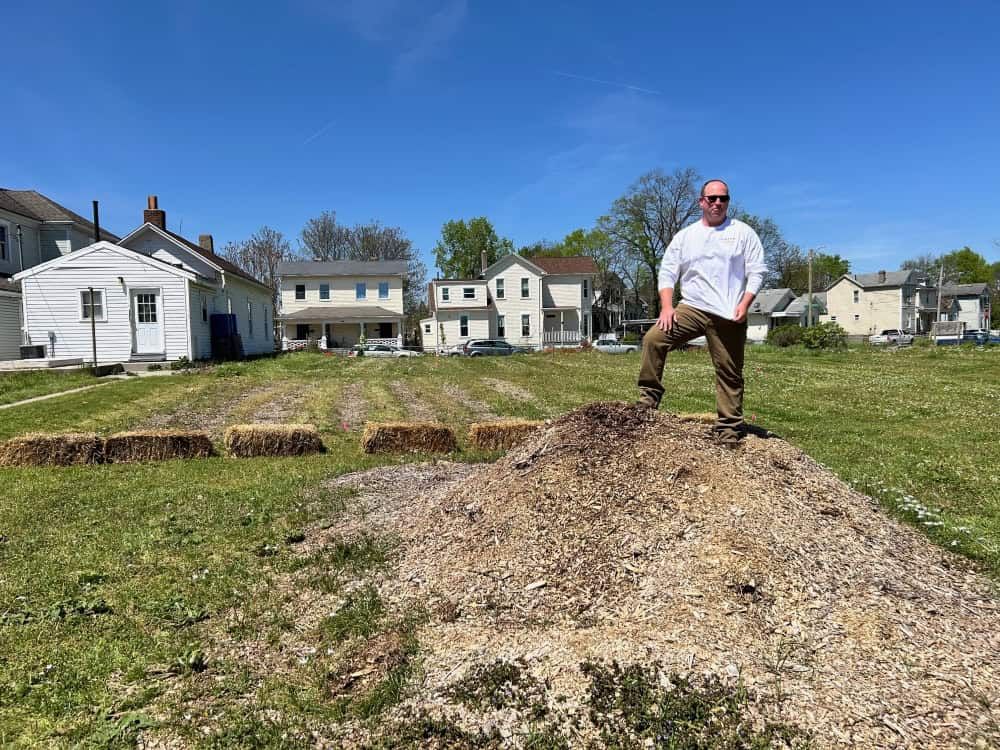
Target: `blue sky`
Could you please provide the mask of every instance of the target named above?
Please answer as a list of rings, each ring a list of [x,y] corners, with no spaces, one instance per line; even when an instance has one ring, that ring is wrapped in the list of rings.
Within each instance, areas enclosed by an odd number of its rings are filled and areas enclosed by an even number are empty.
[[[590,226],[643,171],[692,166],[706,176],[723,176],[742,207],[778,221],[788,239],[804,247],[821,247],[849,258],[856,273],[895,268],[906,257],[969,245],[991,260],[1000,259],[1000,57],[997,53],[1000,4],[994,2],[689,3],[483,2],[472,0],[292,0],[277,12],[271,3],[182,1],[167,3],[18,3],[4,9],[6,63],[4,117],[0,119],[0,187],[34,188],[89,217],[91,199],[101,200],[102,224],[122,235],[140,223],[146,195],[157,193],[171,229],[191,237],[212,232],[218,248],[267,224],[295,239],[306,219],[330,209],[347,225],[373,219],[402,227],[428,258],[445,220],[485,215],[518,246]]]

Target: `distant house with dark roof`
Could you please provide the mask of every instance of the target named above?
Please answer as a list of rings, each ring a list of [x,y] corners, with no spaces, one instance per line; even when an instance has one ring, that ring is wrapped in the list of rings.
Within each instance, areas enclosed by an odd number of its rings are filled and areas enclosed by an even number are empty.
[[[821,322],[835,321],[851,336],[866,336],[888,329],[901,329],[917,333],[928,331],[935,318],[937,309],[937,289],[929,284],[925,275],[915,270],[843,275],[826,289],[827,312],[821,316]]]
[[[527,259],[512,253],[484,268],[478,279],[440,279],[430,282],[428,298],[430,317],[421,321],[423,349],[435,351],[462,344],[472,339],[498,339],[517,346],[537,349],[548,346],[576,346],[593,335],[592,309],[595,277],[599,270],[593,258],[584,256]]]
[[[157,196],[150,196],[142,225],[122,239],[98,241],[19,272],[13,278],[22,285],[25,344],[44,345],[48,358],[77,358],[92,361],[92,338],[96,338],[97,362],[150,361],[211,358],[211,314],[215,313],[234,314],[244,353],[256,354],[274,351],[272,289],[214,253],[212,235],[202,235],[197,245],[167,229],[166,213],[158,208]]]
[[[20,285],[8,281],[14,274],[88,245],[94,241],[94,225],[83,217],[37,191],[0,188],[0,360],[18,359],[23,342]],[[116,241],[118,237],[102,229],[100,233],[101,240]]]
[[[348,348],[364,340],[369,343],[382,343],[402,346],[404,317],[403,288],[408,263],[404,260],[390,261],[291,261],[278,263],[280,309],[277,318],[281,326],[282,347],[286,349],[299,347],[314,339],[321,348]]]
[[[953,303],[941,309],[951,311],[942,313],[942,320],[965,322],[966,330],[983,329],[990,329],[991,291],[987,283],[970,284],[946,285],[941,287],[940,292],[943,301],[949,301]]]
[[[748,311],[747,320],[748,324],[747,337],[749,341],[765,341],[769,332],[779,323],[774,316],[785,309],[795,298],[795,294],[789,288],[778,288],[776,289],[762,289],[755,297]]]
[[[793,324],[805,327],[809,326],[809,294],[802,294],[789,303],[783,310],[774,312],[772,316],[776,326],[789,324]],[[813,312],[812,321],[813,325],[819,323],[822,315],[827,313],[826,292],[812,292],[812,306]]]

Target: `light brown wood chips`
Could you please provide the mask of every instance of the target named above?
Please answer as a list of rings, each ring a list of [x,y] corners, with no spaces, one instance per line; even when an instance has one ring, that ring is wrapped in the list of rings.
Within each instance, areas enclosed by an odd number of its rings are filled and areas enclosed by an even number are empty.
[[[426,676],[411,705],[440,705],[441,688],[474,663],[521,657],[558,692],[579,698],[586,685],[578,665],[587,658],[648,663],[659,659],[668,670],[737,676],[755,692],[769,696],[767,717],[813,732],[816,747],[992,747],[1000,743],[1000,611],[990,582],[915,531],[888,518],[870,498],[856,492],[796,448],[778,439],[750,438],[735,452],[715,445],[706,426],[620,404],[591,404],[552,422],[497,462],[448,485],[418,488],[408,496],[362,495],[369,523],[379,523],[403,541],[399,568],[381,582],[383,596],[400,606],[417,600],[434,611],[445,603],[451,617],[430,622],[418,633]]]

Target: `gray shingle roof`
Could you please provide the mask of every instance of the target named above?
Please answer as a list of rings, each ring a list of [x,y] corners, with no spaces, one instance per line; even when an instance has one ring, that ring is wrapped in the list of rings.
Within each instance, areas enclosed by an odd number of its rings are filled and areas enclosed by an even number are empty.
[[[749,312],[760,314],[770,314],[784,309],[788,303],[794,299],[794,295],[789,288],[779,288],[775,289],[762,289],[758,294],[751,305]]]
[[[371,320],[379,318],[389,318],[396,320],[404,316],[400,313],[376,306],[363,307],[313,306],[289,313],[276,316],[278,320],[292,321],[297,320],[316,320],[330,322],[335,322],[345,320]]]
[[[945,285],[941,287],[940,292],[942,296],[980,296],[989,290],[988,284],[984,283],[974,283],[969,284]]]
[[[36,191],[32,190],[13,190],[0,188],[0,208],[40,221],[61,222],[73,222],[92,235],[94,227],[93,223]],[[101,239],[113,242],[117,241],[119,237],[101,228]]]
[[[780,314],[784,316],[790,316],[795,317],[800,316],[806,313],[808,305],[808,294],[803,294],[791,302]],[[813,296],[814,314],[825,314],[827,310],[827,296],[825,292],[813,292]]]
[[[331,276],[335,275],[346,276],[398,275],[405,276],[407,272],[408,262],[404,260],[394,260],[392,261],[286,261],[278,264],[277,273],[281,276]]]
[[[883,279],[880,272],[864,274],[855,274],[847,276],[864,288],[875,288],[900,287],[906,284],[916,284],[921,274],[915,270],[904,270],[902,271],[886,271]]]

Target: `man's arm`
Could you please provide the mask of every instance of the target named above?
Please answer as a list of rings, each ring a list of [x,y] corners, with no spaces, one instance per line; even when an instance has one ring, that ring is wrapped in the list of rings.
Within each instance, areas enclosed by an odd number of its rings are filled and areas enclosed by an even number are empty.
[[[661,312],[655,325],[665,332],[669,332],[673,325],[674,317],[673,297],[674,289],[681,271],[681,244],[679,237],[675,235],[664,254],[661,264],[658,277],[658,284]]]
[[[734,312],[733,322],[741,323],[745,321],[750,306],[755,298],[756,294],[750,293],[749,291],[744,293]]]
[[[749,308],[760,289],[767,269],[764,260],[764,250],[758,236],[752,229],[748,228],[750,233],[748,244],[744,253],[746,280],[745,292],[736,307],[733,318],[735,322],[741,323],[745,321]]]
[[[669,332],[673,325],[675,312],[673,305],[673,295],[674,291],[673,287],[659,289],[661,312],[656,322],[656,326],[665,332]]]

